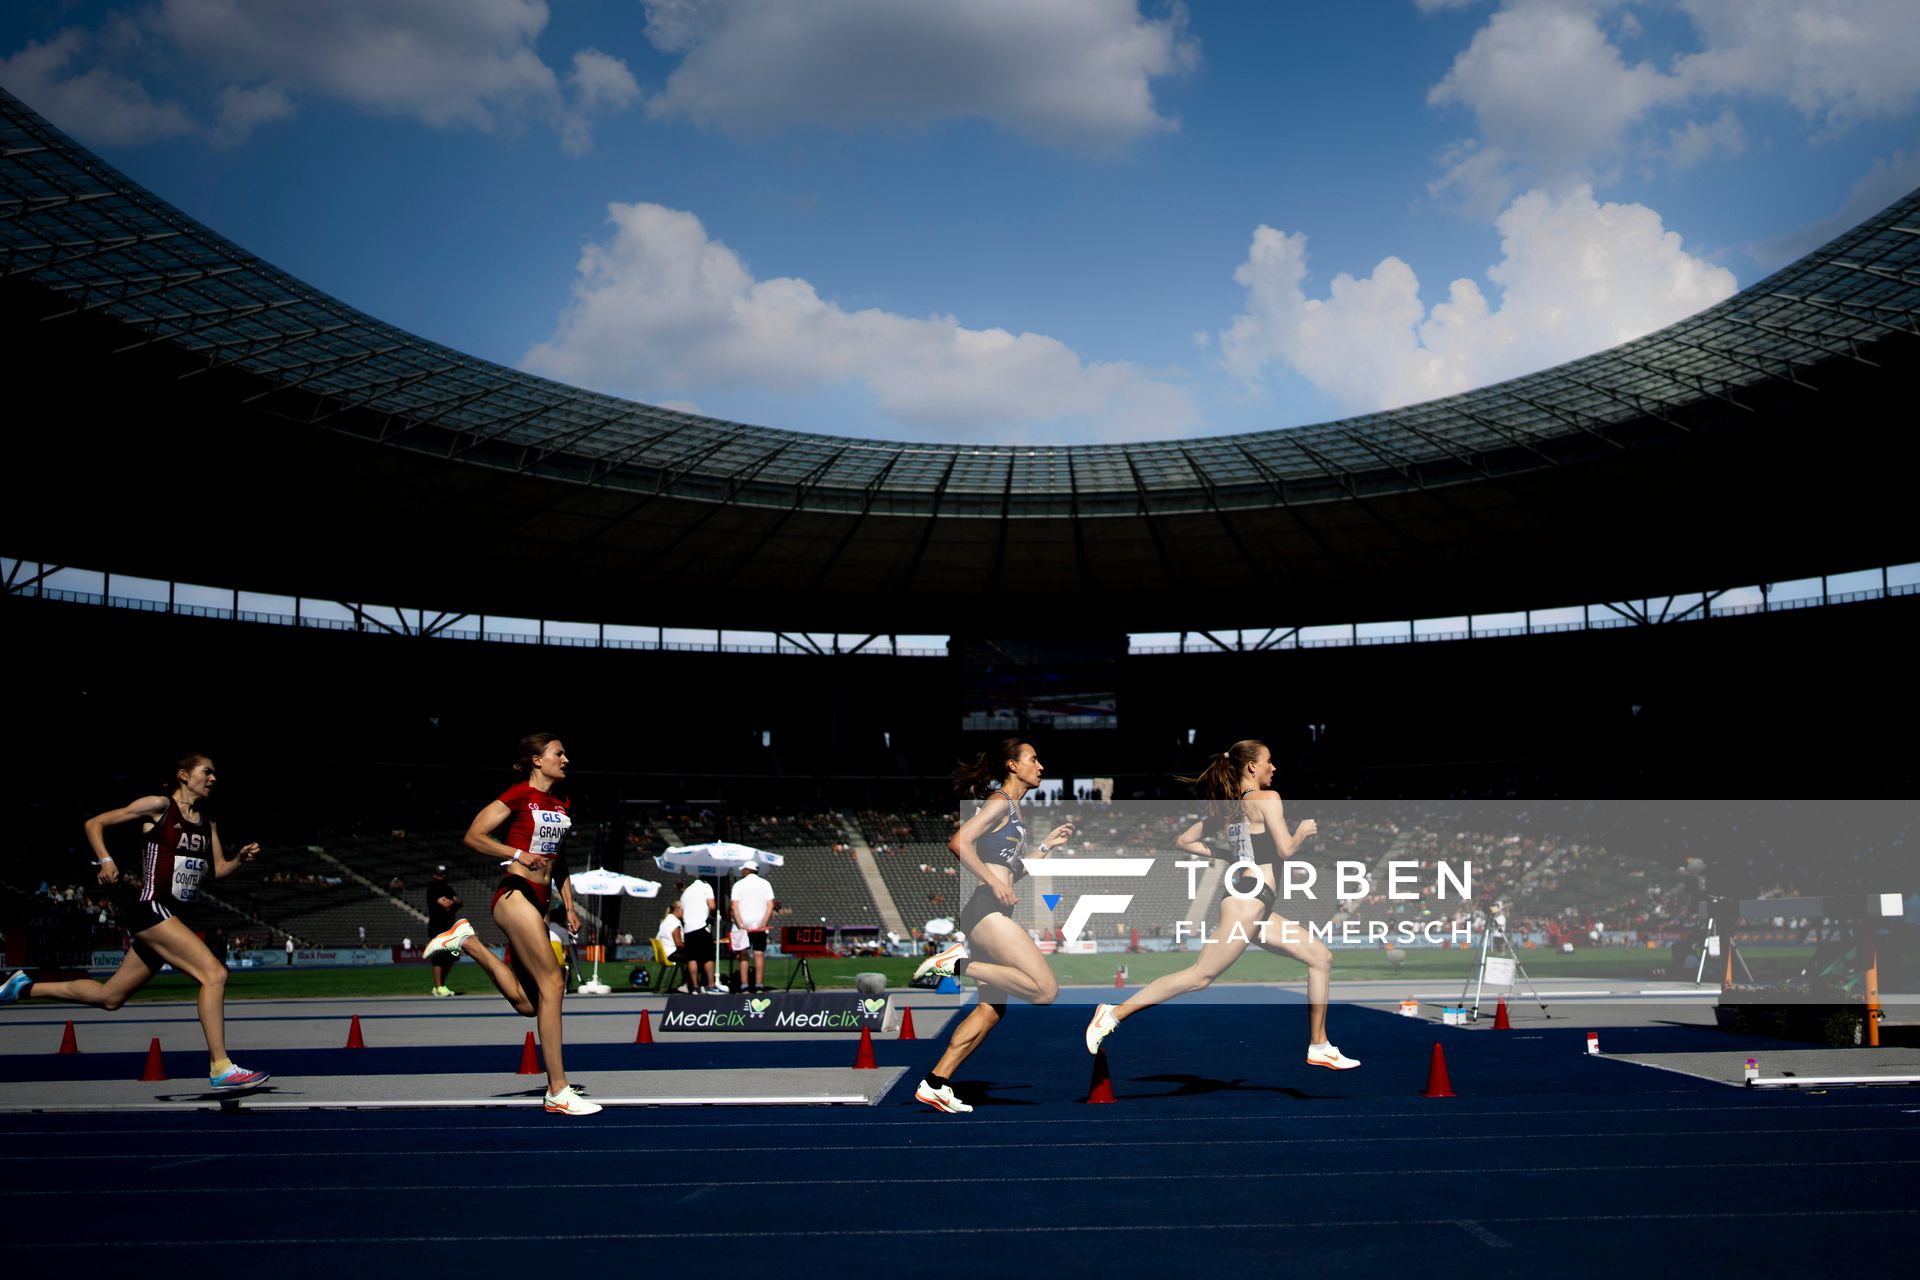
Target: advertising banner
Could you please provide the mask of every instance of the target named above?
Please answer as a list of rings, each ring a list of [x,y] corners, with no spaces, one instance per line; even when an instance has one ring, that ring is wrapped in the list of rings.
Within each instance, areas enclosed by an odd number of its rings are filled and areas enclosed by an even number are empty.
[[[863,1027],[877,1034],[886,1027],[891,997],[864,997],[854,993],[818,993],[797,992],[760,995],[698,996],[670,995],[660,1023],[662,1031],[800,1032],[805,1033],[838,1032],[857,1034]]]

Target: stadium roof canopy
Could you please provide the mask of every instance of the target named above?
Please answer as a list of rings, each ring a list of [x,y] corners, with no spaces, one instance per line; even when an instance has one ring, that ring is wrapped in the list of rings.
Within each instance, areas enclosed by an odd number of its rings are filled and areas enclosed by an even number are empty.
[[[9,484],[0,556],[267,592],[410,604],[466,612],[735,627],[952,633],[1256,625],[1432,616],[1698,591],[1920,559],[1920,521],[1912,520],[1914,377],[1920,342],[1920,191],[1741,294],[1666,330],[1585,359],[1459,396],[1321,425],[1217,438],[1063,447],[908,444],[800,433],[685,414],[573,388],[457,352],[377,321],[260,260],[146,191],[0,90],[0,330],[10,374]]]

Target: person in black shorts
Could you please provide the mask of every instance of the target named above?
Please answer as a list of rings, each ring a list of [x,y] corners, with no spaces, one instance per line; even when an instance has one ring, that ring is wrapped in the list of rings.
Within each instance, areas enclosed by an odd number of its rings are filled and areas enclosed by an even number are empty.
[[[123,918],[132,941],[114,975],[105,984],[91,979],[33,984],[22,970],[0,985],[0,1005],[35,996],[116,1011],[167,963],[199,983],[198,1012],[210,1056],[209,1087],[222,1091],[252,1088],[269,1080],[269,1074],[242,1068],[229,1059],[224,1033],[225,966],[179,916],[184,906],[196,900],[205,878],[222,879],[259,855],[259,845],[251,843],[228,855],[206,808],[217,776],[210,758],[193,752],[178,761],[171,794],[147,796],[87,820],[84,830],[96,857],[98,883],[111,886],[121,874],[105,843],[105,828],[138,821],[146,835],[140,889]]]
[[[450,931],[458,919],[463,902],[451,885],[447,865],[435,867],[426,890],[429,938]],[[447,985],[449,975],[457,957],[448,951],[434,954],[431,960],[433,979],[431,994],[436,997],[446,997],[458,994]]]
[[[1031,848],[1027,844],[1019,800],[1039,785],[1044,770],[1032,745],[1019,738],[1010,738],[956,770],[953,783],[960,794],[983,798],[978,811],[964,822],[949,842],[950,850],[981,883],[963,909],[958,925],[965,942],[956,942],[922,962],[914,975],[971,976],[979,985],[979,1004],[955,1026],[946,1050],[916,1090],[916,1098],[945,1113],[965,1114],[974,1108],[954,1095],[950,1074],[975,1051],[1004,1015],[1009,995],[1039,1006],[1052,1003],[1058,993],[1058,981],[1030,935],[1008,913],[1019,900],[1013,886],[1027,874],[1023,859],[1044,856],[1067,843],[1073,833],[1072,823],[1061,824]]]
[[[1262,742],[1248,739],[1213,757],[1199,777],[1178,779],[1196,785],[1213,807],[1212,815],[1183,832],[1176,844],[1191,855],[1231,858],[1228,893],[1222,898],[1217,929],[1191,967],[1157,978],[1120,1005],[1098,1004],[1084,1034],[1088,1052],[1096,1053],[1121,1022],[1144,1009],[1210,985],[1252,945],[1301,961],[1308,967],[1309,1064],[1339,1070],[1360,1066],[1325,1039],[1332,953],[1325,943],[1276,910],[1278,866],[1318,831],[1315,819],[1304,819],[1289,836],[1281,796],[1268,788],[1274,774],[1270,751]],[[1209,835],[1224,837],[1224,854],[1206,842]]]
[[[767,946],[767,927],[777,906],[771,887],[752,863],[739,868],[738,878],[730,893],[730,909],[734,928],[745,932],[747,947],[737,953],[739,986],[742,990],[758,993],[766,990],[764,982],[765,955]],[[752,967],[749,978],[749,953]]]

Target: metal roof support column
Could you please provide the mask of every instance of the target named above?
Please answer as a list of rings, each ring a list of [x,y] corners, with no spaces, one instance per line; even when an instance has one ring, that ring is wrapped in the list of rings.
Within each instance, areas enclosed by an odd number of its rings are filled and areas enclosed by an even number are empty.
[[[102,585],[101,602],[104,607],[110,605],[111,599],[111,592],[110,588],[111,578],[110,572],[102,572]]]

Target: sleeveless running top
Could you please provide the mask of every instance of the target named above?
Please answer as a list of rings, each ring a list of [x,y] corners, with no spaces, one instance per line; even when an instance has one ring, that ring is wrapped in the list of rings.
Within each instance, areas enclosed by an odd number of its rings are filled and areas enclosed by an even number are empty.
[[[1250,862],[1259,865],[1273,865],[1283,861],[1276,838],[1271,830],[1256,832],[1250,830],[1251,824],[1244,812],[1244,792],[1239,813],[1225,824],[1225,832],[1228,848],[1233,860]]]
[[[996,783],[983,806],[993,803],[995,795],[1006,800],[1010,818],[1003,826],[982,836],[976,844],[976,852],[983,862],[1005,866],[1012,871],[1016,883],[1028,874],[1021,858],[1025,851],[1025,834],[1023,820],[1017,805]]]
[[[558,856],[571,825],[568,800],[537,789],[526,783],[519,783],[500,795],[497,799],[512,811],[512,819],[502,842],[517,850],[540,857],[553,858]]]
[[[206,819],[196,822],[187,820],[175,800],[169,796],[165,812],[148,832],[143,864],[143,883],[137,900],[165,905],[194,902],[198,897],[201,883],[212,871],[212,823]]]

